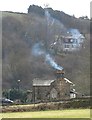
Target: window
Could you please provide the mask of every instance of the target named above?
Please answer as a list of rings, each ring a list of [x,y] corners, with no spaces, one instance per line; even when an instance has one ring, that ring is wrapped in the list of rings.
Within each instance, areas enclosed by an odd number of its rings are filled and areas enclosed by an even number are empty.
[[[74,45],[72,45],[72,48],[74,48]]]
[[[65,45],[65,48],[69,48],[71,46],[69,45]]]
[[[72,48],[76,48],[77,47],[74,43],[72,46]]]
[[[52,89],[50,93],[51,98],[57,98],[57,92],[55,88],[52,88]]]

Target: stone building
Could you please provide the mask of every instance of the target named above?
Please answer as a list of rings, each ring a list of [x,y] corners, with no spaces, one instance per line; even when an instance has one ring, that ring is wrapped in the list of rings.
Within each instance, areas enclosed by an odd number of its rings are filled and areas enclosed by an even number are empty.
[[[55,99],[59,100],[66,99],[70,99],[70,92],[73,88],[74,84],[69,80],[62,75],[65,74],[61,71],[57,71],[57,78],[53,80],[45,80],[37,79],[37,78],[33,80],[33,98],[35,101],[39,101],[50,100]]]

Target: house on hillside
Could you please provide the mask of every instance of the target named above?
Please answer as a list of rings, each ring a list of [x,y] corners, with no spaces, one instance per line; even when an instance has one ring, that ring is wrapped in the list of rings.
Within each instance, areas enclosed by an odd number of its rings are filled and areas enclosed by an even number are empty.
[[[74,51],[79,49],[79,47],[78,40],[74,38],[73,38],[70,36],[66,37],[63,38],[62,47],[63,51]]]
[[[64,77],[62,71],[58,71],[57,74],[57,79],[49,80],[45,80],[37,79],[37,78],[33,80],[33,97],[34,101],[40,101],[51,100],[55,100],[53,99],[58,100],[69,99],[71,98],[71,92],[69,91],[73,91],[73,88],[74,85],[71,81]],[[73,96],[72,94],[72,98]],[[76,97],[75,95],[74,97]],[[72,93],[73,94],[73,92]]]
[[[66,36],[62,36],[62,35],[55,37],[55,41],[52,45],[51,47],[55,48],[59,51],[66,51],[64,52],[68,51],[71,52],[72,51],[81,50],[79,49],[83,47],[83,43],[85,39],[85,38],[81,33],[78,37],[78,35],[72,36],[73,35]],[[54,43],[55,43],[55,44],[54,45]]]

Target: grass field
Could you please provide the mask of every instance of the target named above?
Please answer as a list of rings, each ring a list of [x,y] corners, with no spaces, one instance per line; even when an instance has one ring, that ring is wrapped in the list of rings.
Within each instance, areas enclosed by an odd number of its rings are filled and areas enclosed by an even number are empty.
[[[72,110],[62,110],[48,111],[44,111],[30,112],[22,112],[8,113],[3,113],[1,114],[0,112],[0,118],[90,118],[90,109],[74,109]]]

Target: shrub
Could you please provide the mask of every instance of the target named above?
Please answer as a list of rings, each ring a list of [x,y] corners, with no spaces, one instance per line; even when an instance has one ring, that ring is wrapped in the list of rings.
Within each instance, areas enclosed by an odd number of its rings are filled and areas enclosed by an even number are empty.
[[[75,100],[60,102],[56,102],[46,103],[42,103],[34,105],[33,104],[28,106],[21,106],[15,105],[17,106],[3,106],[2,108],[2,112],[16,112],[31,111],[39,111],[52,110],[56,110],[65,109],[69,108],[67,109],[72,108],[90,108],[90,99],[73,99]]]

